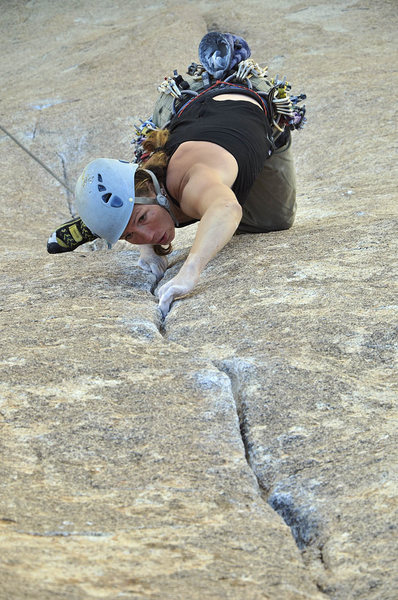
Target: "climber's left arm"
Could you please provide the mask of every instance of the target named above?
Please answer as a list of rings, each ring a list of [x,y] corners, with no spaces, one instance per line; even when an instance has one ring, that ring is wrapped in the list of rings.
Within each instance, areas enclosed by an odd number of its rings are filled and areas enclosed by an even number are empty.
[[[170,306],[174,299],[188,294],[194,287],[198,281],[201,273],[210,260],[223,248],[232,237],[238,226],[242,216],[242,209],[230,187],[223,183],[218,173],[207,167],[198,168],[183,189],[180,202],[182,210],[194,218],[200,219],[194,243],[188,256],[177,276],[162,286],[159,290],[159,306],[164,316],[168,313]]]

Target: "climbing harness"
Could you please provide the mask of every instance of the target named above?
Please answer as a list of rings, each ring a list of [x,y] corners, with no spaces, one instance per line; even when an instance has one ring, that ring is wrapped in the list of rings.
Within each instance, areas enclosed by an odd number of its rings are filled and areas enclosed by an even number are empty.
[[[218,81],[213,85],[209,87],[209,88],[198,94],[192,99],[186,103],[185,103],[183,107],[179,109],[176,115],[178,118],[183,113],[188,106],[198,98],[207,93],[211,90],[226,90],[225,86],[230,86],[230,88],[227,88],[229,92],[231,88],[236,89],[241,89],[247,91],[247,88],[241,85],[234,84],[226,81]],[[267,108],[261,96],[251,89],[251,92],[257,96],[256,100],[257,99],[261,105],[266,115],[267,113]]]

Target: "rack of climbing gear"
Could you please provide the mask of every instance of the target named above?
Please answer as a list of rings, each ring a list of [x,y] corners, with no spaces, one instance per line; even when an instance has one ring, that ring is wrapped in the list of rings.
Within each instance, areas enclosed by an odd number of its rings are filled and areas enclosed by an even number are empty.
[[[230,76],[233,77],[238,81],[244,82],[246,80],[250,81],[250,77],[254,76],[263,78],[267,77],[268,66],[263,68],[261,67],[250,58],[249,58],[238,63],[236,72]]]
[[[172,77],[166,76],[158,87],[160,95],[156,103],[153,115],[135,127],[136,135],[132,141],[135,151],[135,162],[144,162],[151,155],[144,151],[143,144],[149,132],[158,128],[166,128],[174,116],[180,113],[183,109],[194,97],[218,86],[222,90],[234,83],[239,89],[243,86],[257,93],[261,98],[267,108],[267,114],[273,129],[274,142],[286,130],[302,129],[306,121],[306,107],[302,102],[307,98],[304,93],[291,95],[291,85],[284,76],[281,80],[278,74],[268,79],[268,67],[262,67],[251,58],[251,51],[246,41],[242,38],[229,33],[209,32],[202,39],[199,45],[199,63],[193,62],[188,66],[186,75],[182,77],[175,69]]]
[[[158,129],[158,126],[153,122],[152,117],[145,120],[140,119],[140,123],[134,125],[135,129],[135,136],[131,142],[134,146],[134,153],[135,157],[134,162],[141,163],[148,159],[151,154],[144,151],[143,144],[146,138],[151,131]]]
[[[272,119],[273,126],[280,132],[284,131],[285,127],[289,127],[292,129],[301,129],[306,121],[305,114],[306,111],[305,106],[299,106],[299,103],[307,98],[305,94],[301,94],[297,96],[287,95],[291,89],[291,85],[287,82],[285,76],[281,81],[277,74],[271,81],[272,86],[268,96],[270,104],[273,106],[274,112]]]

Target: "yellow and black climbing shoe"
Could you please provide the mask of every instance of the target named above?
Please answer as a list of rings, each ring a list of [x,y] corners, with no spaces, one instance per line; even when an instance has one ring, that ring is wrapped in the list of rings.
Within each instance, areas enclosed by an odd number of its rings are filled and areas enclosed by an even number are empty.
[[[50,237],[47,242],[47,251],[53,254],[58,253],[69,252],[74,250],[81,245],[87,242],[95,240],[98,236],[92,233],[84,223],[79,216],[61,225]]]

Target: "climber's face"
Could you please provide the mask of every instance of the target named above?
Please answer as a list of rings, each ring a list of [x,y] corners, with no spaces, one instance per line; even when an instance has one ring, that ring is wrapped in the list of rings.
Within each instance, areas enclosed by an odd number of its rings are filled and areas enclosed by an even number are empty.
[[[175,233],[174,222],[166,209],[158,205],[145,205],[135,204],[133,211],[128,224],[120,238],[133,244],[168,245],[175,238]]]

